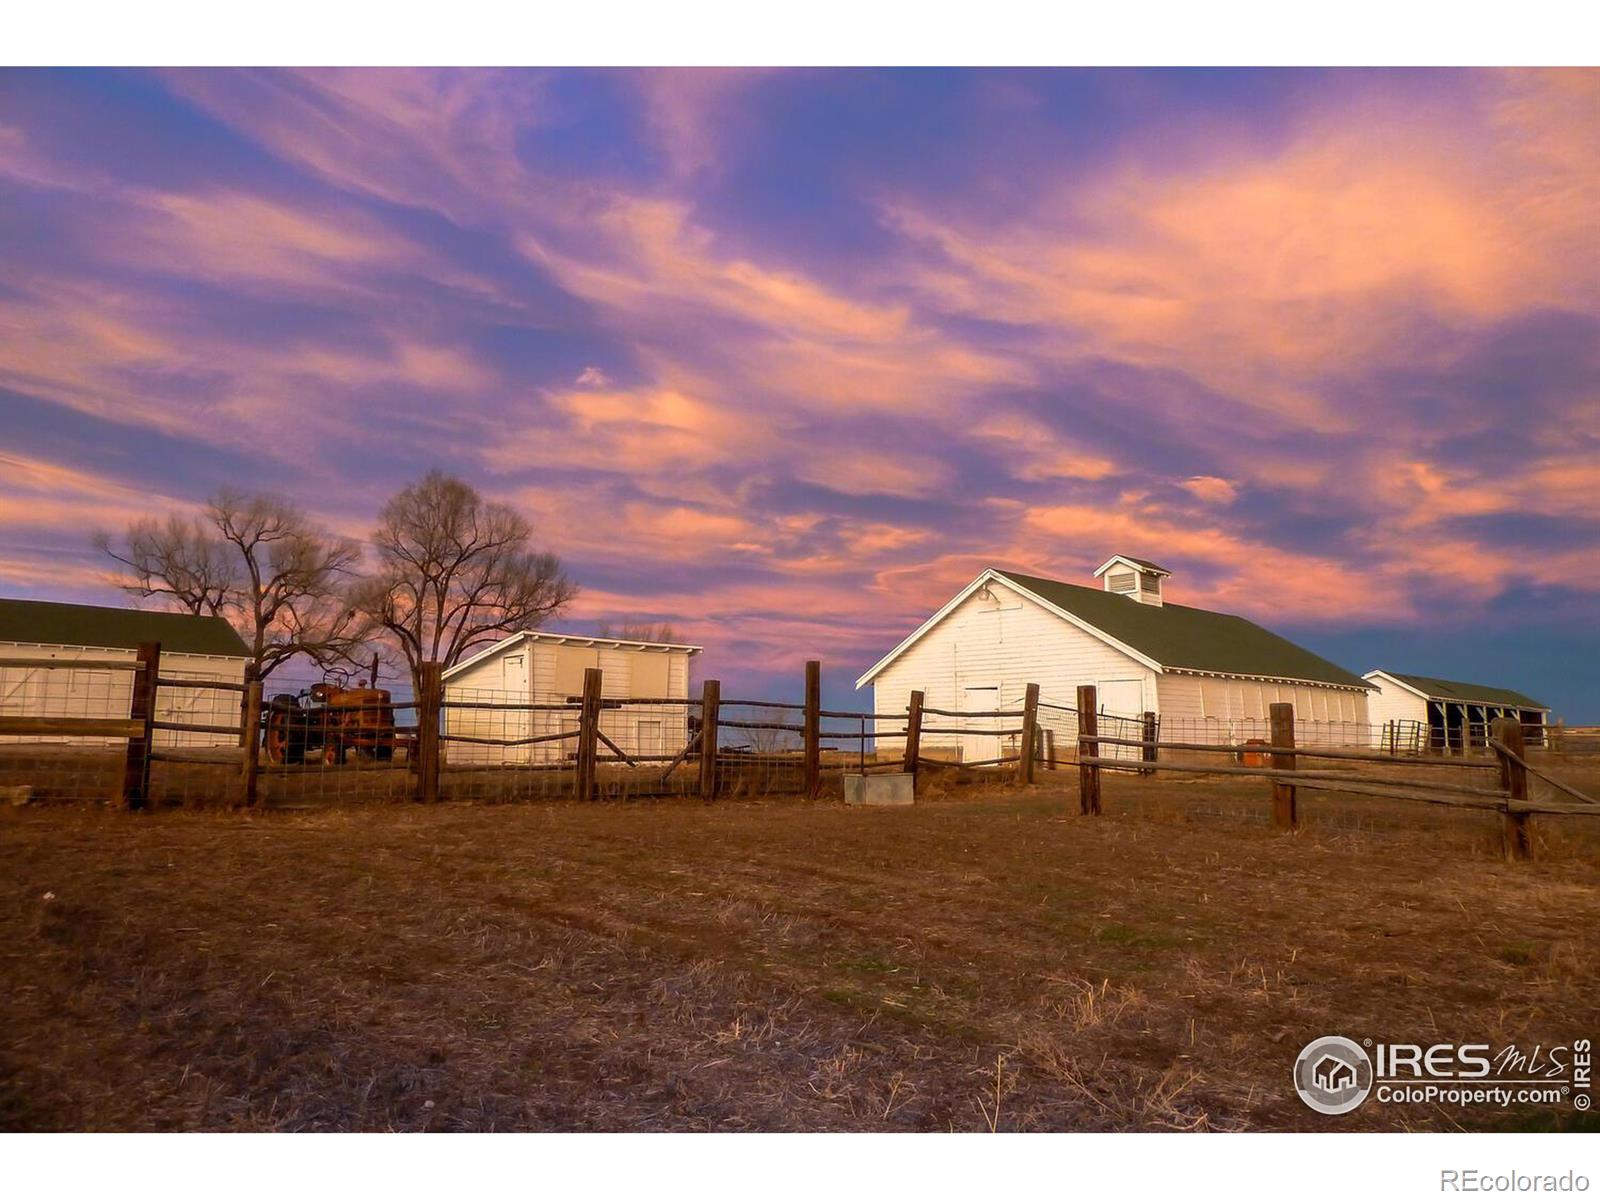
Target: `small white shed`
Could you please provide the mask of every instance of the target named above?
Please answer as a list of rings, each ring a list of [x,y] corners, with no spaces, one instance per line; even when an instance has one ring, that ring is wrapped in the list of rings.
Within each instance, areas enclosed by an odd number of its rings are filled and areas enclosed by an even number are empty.
[[[0,599],[0,716],[124,718],[129,714],[133,672],[97,667],[98,663],[132,661],[141,642],[160,642],[163,677],[243,683],[249,653],[238,633],[222,618],[176,613],[16,599]],[[240,721],[240,697],[236,692],[165,687],[158,689],[155,720],[175,723],[225,725]],[[211,746],[237,745],[237,736],[157,730],[154,735],[156,745]],[[6,660],[42,658],[74,662],[72,668],[7,667]],[[3,742],[112,742],[114,740],[31,736],[0,737]]]
[[[1523,727],[1526,742],[1541,746],[1550,710],[1546,705],[1513,689],[1376,669],[1363,676],[1377,689],[1370,702],[1373,720],[1382,742],[1401,748],[1445,752],[1485,746],[1489,723],[1500,717],[1514,717]]]
[[[545,631],[525,631],[511,636],[443,672],[445,700],[486,704],[576,704],[581,698],[585,671],[598,667],[602,673],[601,731],[629,756],[647,760],[673,757],[688,743],[690,660],[703,649],[695,645],[610,638]],[[577,715],[574,710],[544,711],[445,707],[445,733],[506,741],[577,730]],[[517,763],[559,762],[575,753],[576,741],[569,739],[508,747],[451,742],[448,754],[454,762]]]

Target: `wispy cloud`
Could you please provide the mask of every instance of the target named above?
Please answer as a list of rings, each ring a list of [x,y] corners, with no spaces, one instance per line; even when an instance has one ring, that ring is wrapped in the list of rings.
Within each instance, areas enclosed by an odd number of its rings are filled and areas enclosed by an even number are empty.
[[[526,510],[587,589],[573,619],[649,614],[714,647],[722,662],[792,663],[814,653],[867,661],[988,562],[1081,578],[1111,550],[1150,554],[1176,568],[1173,596],[1303,628],[1427,621],[1465,626],[1530,589],[1600,599],[1600,350],[1600,167],[1597,72],[849,74],[764,72],[190,71],[0,75],[1,401],[14,410],[0,467],[0,570],[9,589],[105,595],[82,552],[85,527],[196,500],[221,480],[293,493],[342,530],[360,533],[386,494],[430,465],[458,471]],[[1550,620],[1531,598],[1521,619]]]

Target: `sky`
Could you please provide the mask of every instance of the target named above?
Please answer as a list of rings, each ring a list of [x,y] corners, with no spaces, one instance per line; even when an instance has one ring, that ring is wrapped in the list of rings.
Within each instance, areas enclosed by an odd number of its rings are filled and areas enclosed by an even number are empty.
[[[558,627],[661,620],[706,648],[703,671],[738,689],[793,694],[805,658],[821,657],[831,699],[987,565],[1084,582],[1112,552],[1152,558],[1172,570],[1168,600],[1241,613],[1360,672],[1376,667],[1516,686],[1582,723],[1600,719],[1600,71],[1449,70],[564,71],[0,71],[0,595],[120,603],[88,536],[145,514],[189,509],[222,484],[288,494],[338,532],[363,537],[386,497],[435,466],[522,510],[584,590]]]

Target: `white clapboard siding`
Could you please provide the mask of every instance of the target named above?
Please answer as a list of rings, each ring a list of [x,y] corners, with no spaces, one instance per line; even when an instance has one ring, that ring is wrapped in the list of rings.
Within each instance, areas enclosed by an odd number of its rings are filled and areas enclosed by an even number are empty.
[[[1372,694],[1369,701],[1369,707],[1374,724],[1383,725],[1390,721],[1414,721],[1426,724],[1428,719],[1426,699],[1379,675],[1369,680],[1381,689]]]
[[[875,724],[880,733],[904,729],[904,719],[891,715],[905,712],[912,690],[923,690],[927,707],[976,711],[990,705],[979,697],[995,695],[1004,710],[1020,710],[1025,684],[1036,681],[1045,700],[1073,706],[1078,685],[1113,680],[1137,680],[1143,704],[1155,704],[1156,674],[1137,660],[1067,622],[999,581],[989,586],[992,600],[976,591],[877,675],[873,682],[875,711],[886,716]],[[1016,739],[975,732],[958,735],[924,733],[922,749],[941,754],[957,752],[968,762],[1017,753]],[[1069,722],[1075,738],[1075,719],[1045,710],[1040,723],[1056,732],[1058,747]],[[1019,720],[960,721],[966,728],[1015,728]],[[929,714],[924,724],[936,728],[957,724],[950,719]]]
[[[1380,675],[1369,675],[1368,681],[1381,689],[1370,694],[1368,705],[1374,730],[1374,744],[1380,744],[1391,722],[1408,731],[1412,722],[1426,733],[1429,723],[1427,699]]]
[[[1163,740],[1223,744],[1238,743],[1251,738],[1267,738],[1270,732],[1270,704],[1284,702],[1294,705],[1297,725],[1322,744],[1359,743],[1368,740],[1368,703],[1365,695],[1351,690],[1313,685],[1237,679],[1164,672],[1159,680],[1161,728]]]
[[[1066,757],[1076,739],[1076,716],[1051,705],[1075,706],[1077,686],[1091,684],[1097,688],[1100,732],[1113,737],[1138,737],[1142,712],[1159,713],[1163,740],[1230,743],[1269,736],[1271,704],[1291,702],[1305,744],[1362,744],[1372,737],[1366,693],[1349,687],[1158,670],[1058,614],[992,574],[931,627],[881,668],[872,680],[878,733],[898,731],[911,691],[923,690],[927,707],[953,710],[1020,709],[1026,683],[1041,685],[1040,725],[1052,738],[1056,757]],[[934,755],[954,752],[967,761],[986,760],[1018,753],[1017,739],[995,733],[1018,724],[1017,719],[960,719],[928,714],[924,729],[959,726],[962,732],[924,732],[921,745]],[[1134,748],[1102,748],[1107,755],[1135,754]]]
[[[127,662],[136,659],[136,651],[127,648],[42,645],[15,642],[0,644],[0,716],[127,718],[130,708],[133,671],[96,668],[94,662]],[[155,721],[207,725],[238,725],[241,717],[239,692],[163,687],[158,690]],[[168,678],[243,683],[246,659],[168,652],[161,655],[160,674]],[[158,746],[213,747],[238,745],[237,735],[156,730],[153,743]],[[49,742],[82,745],[121,745],[121,739],[25,736],[0,736],[0,742]],[[6,667],[6,659],[47,658],[85,664],[69,668]]]
[[[602,673],[602,700],[688,698],[690,653],[687,648],[649,649],[526,639],[518,635],[501,644],[497,651],[453,671],[444,687],[450,700],[506,703],[564,704],[579,698],[585,667],[598,667]],[[687,741],[689,709],[686,704],[603,706],[599,729],[629,756],[676,754]],[[577,731],[577,710],[530,712],[446,708],[445,733],[508,740]],[[448,761],[460,763],[556,763],[572,757],[577,740],[569,739],[510,747],[447,743]],[[602,744],[602,757],[611,754]]]

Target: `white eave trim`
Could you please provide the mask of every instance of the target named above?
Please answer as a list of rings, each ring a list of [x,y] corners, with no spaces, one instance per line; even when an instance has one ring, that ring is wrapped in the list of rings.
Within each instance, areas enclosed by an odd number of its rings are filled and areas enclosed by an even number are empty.
[[[1375,677],[1380,677],[1385,681],[1414,695],[1425,700],[1433,699],[1424,692],[1412,685],[1382,670],[1373,670],[1364,674],[1362,678],[1371,680]]]
[[[527,631],[513,634],[444,670],[441,675],[441,679],[447,679],[507,649],[514,643],[520,643],[528,637]]]
[[[691,655],[702,652],[703,646],[690,644],[643,641],[576,634],[566,634],[534,630],[524,632],[520,635],[530,641],[570,644],[589,645],[612,648],[662,652],[683,651]]]
[[[703,646],[687,644],[635,641],[576,634],[565,634],[540,631],[522,631],[509,636],[445,670],[440,678],[448,679],[473,666],[511,648],[515,644],[525,644],[529,642],[545,642],[555,644],[572,644],[608,648],[667,653],[680,651],[691,657],[703,651]]]
[[[995,582],[1026,597],[1046,610],[1147,667],[1158,672],[1163,670],[1160,663],[1113,638],[1076,615],[1055,605],[994,568],[988,568],[978,576],[916,630],[880,660],[856,681],[856,689],[863,687],[986,583]]]
[[[1165,673],[1287,684],[1363,693],[1377,689],[1370,686],[1338,683],[1330,681],[1278,676],[1215,671],[1181,667],[1166,667]]]
[[[124,658],[102,660],[113,662],[125,662],[129,658],[137,656],[137,648],[125,647],[76,645],[53,643],[36,643],[20,641],[2,641],[0,646],[52,650],[87,651],[97,653],[124,655]],[[180,655],[185,657],[211,659],[221,662],[246,663],[250,661],[248,655],[220,655],[208,653],[174,649],[163,646],[163,656]],[[96,660],[75,660],[91,667]],[[4,666],[4,660],[0,658],[0,666]]]

